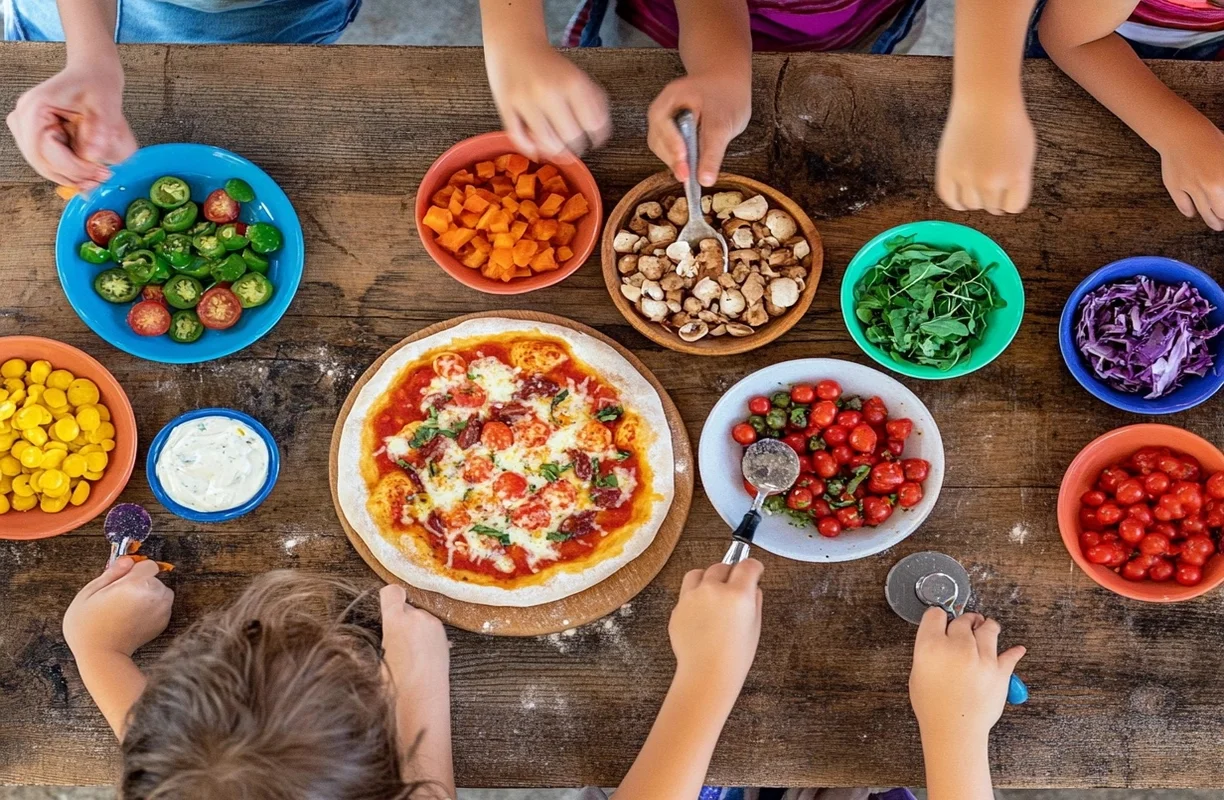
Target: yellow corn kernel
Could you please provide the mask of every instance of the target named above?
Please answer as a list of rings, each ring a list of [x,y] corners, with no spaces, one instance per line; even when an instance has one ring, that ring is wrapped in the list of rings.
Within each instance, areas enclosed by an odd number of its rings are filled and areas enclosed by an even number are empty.
[[[44,451],[41,467],[45,469],[58,469],[66,458],[67,454],[66,450],[48,449]],[[48,443],[49,445],[54,443]]]
[[[0,387],[0,402],[7,400],[9,396],[9,390],[6,388]]]
[[[40,480],[45,471],[41,468],[33,471],[29,476],[28,482],[30,487],[37,493],[41,492]]]
[[[108,453],[114,450],[116,446],[115,440],[111,439],[104,439],[100,444],[104,452]]]
[[[83,378],[79,378],[71,382],[67,392],[67,396],[70,403],[75,406],[98,403],[100,396],[97,386],[91,380]]]
[[[0,514],[7,513],[10,509],[11,506],[8,497],[4,494],[0,492]]]
[[[111,414],[108,408],[103,404],[97,402],[96,407],[100,416],[101,420],[107,422],[111,421]]]
[[[21,474],[22,466],[18,458],[10,455],[0,457],[0,475],[11,477]]]
[[[89,444],[86,434],[83,432],[75,439],[68,444],[75,445],[78,450],[83,447]]]
[[[13,457],[19,459],[22,451],[31,446],[28,442],[19,439],[13,443],[10,449],[10,452]]]
[[[11,393],[19,389],[24,390],[25,386],[24,381],[18,378],[5,378],[3,381],[5,388]]]
[[[32,509],[38,505],[38,499],[34,494],[26,495],[20,495],[14,494],[12,501],[12,509],[18,511],[27,511]]]
[[[24,387],[20,387],[10,392],[9,400],[17,406],[20,406],[26,398],[26,391]]]
[[[53,367],[49,361],[43,360],[39,360],[30,365],[28,379],[33,383],[39,385],[45,385],[46,380],[53,370]]]
[[[74,488],[71,494],[69,502],[74,506],[79,506],[86,502],[90,494],[91,488],[91,484],[87,481],[81,480]]]
[[[27,370],[27,364],[23,359],[12,358],[0,364],[0,377],[16,379],[24,375]]]
[[[61,451],[67,454],[68,450],[68,445],[61,441],[49,441],[43,447],[44,452],[57,451]]]
[[[94,443],[90,443],[83,446],[79,451],[81,455],[87,455],[90,453],[102,450],[100,444]]]
[[[95,481],[101,480],[103,476],[103,472],[96,472],[86,471],[83,476],[86,480]]]
[[[103,439],[114,438],[116,434],[115,426],[112,423],[103,421],[99,426],[91,435],[90,442],[95,443],[99,442]]]
[[[41,414],[37,408],[33,407],[23,407],[14,414],[12,424],[15,429],[20,431],[24,431],[32,429],[38,426],[41,420]]]
[[[87,472],[94,472],[101,473],[106,467],[109,461],[108,455],[104,451],[100,450],[90,453],[85,456],[87,467]]]
[[[45,391],[45,387],[37,384],[32,384],[27,387],[26,392],[27,396],[25,405],[30,405],[34,402],[39,402],[43,392]]]
[[[70,486],[70,479],[65,473],[57,469],[48,468],[43,472],[37,484],[37,488],[45,494],[55,497],[60,497],[68,493]]]
[[[67,390],[75,377],[71,372],[63,369],[54,369],[48,376],[46,382],[47,387],[63,391]]]
[[[35,427],[22,432],[22,438],[34,445],[41,448],[48,440],[47,432],[42,427]]]
[[[43,452],[39,447],[31,446],[22,450],[19,459],[22,466],[31,469],[36,469],[41,466],[43,458]]]
[[[57,513],[63,510],[67,505],[69,501],[69,497],[66,492],[57,497],[45,494],[41,497],[39,504],[40,509],[46,513]]]
[[[77,410],[76,421],[81,431],[92,431],[97,429],[102,422],[98,408],[91,406],[87,406]]]
[[[40,413],[40,426],[50,425],[55,419],[51,411],[44,404],[39,404],[37,407]]]
[[[0,453],[7,453],[11,448],[14,442],[18,440],[19,436],[16,432],[8,431],[10,432],[0,433]]]
[[[61,468],[70,478],[80,478],[87,469],[87,462],[85,456],[78,453],[74,453],[67,456],[62,463]]]
[[[13,478],[12,490],[15,495],[19,497],[30,497],[34,495],[35,491],[34,487],[30,485],[30,475],[18,475]]]
[[[53,411],[61,409],[67,409],[69,406],[65,391],[57,388],[47,388],[41,395],[43,403]]]
[[[73,440],[80,434],[81,430],[76,420],[70,417],[66,417],[54,423],[52,430],[52,436],[56,439],[63,442],[68,442]]]
[[[12,477],[5,475],[0,475],[0,495],[8,494],[12,489]]]
[[[7,420],[13,417],[17,409],[17,405],[15,401],[10,398],[0,403],[0,420]]]
[[[66,417],[71,417],[75,418],[70,406],[66,406],[58,409],[51,409],[51,413],[53,421],[57,421]]]

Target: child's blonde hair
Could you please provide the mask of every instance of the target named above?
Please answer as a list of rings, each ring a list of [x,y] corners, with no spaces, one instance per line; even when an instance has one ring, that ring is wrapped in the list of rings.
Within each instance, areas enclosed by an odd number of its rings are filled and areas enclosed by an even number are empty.
[[[148,686],[131,710],[123,742],[122,797],[132,800],[246,800],[341,800],[396,800],[410,797],[417,786],[405,784],[401,772],[390,690],[383,673],[378,636],[370,630],[377,624],[377,597],[341,580],[280,570],[258,578],[231,606],[203,617],[177,638],[148,673]]]

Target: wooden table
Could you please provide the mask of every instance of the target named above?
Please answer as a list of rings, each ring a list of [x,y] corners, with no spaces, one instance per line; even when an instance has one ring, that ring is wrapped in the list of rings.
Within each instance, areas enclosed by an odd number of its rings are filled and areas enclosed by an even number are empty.
[[[420,248],[412,221],[413,190],[433,158],[457,139],[497,127],[478,50],[347,47],[125,47],[128,116],[141,142],[196,141],[231,148],[263,166],[290,194],[302,218],[309,250],[305,280],[286,318],[264,339],[232,358],[189,368],[139,362],[99,340],[73,315],[56,282],[52,247],[62,202],[25,166],[7,138],[0,155],[0,334],[46,334],[84,348],[111,368],[134,400],[144,449],[159,427],[183,410],[219,403],[248,411],[267,423],[286,455],[280,484],[260,511],[228,526],[201,528],[159,511],[139,470],[123,498],[151,506],[178,599],[170,632],[139,654],[152,660],[187,622],[230,598],[255,574],[286,566],[373,581],[335,519],[326,481],[327,442],[339,407],[356,378],[386,347],[427,324],[466,312],[510,307],[552,311],[588,322],[632,349],[659,375],[682,411],[694,444],[719,392],[761,365],[799,357],[829,356],[866,362],[841,323],[836,291],[845,265],[861,243],[892,224],[933,217],[969,222],[995,238],[1011,253],[1027,283],[1027,315],[1016,341],[997,362],[970,377],[946,382],[907,381],[939,420],[950,461],[940,503],[922,531],[888,553],[846,565],[816,566],[765,556],[765,626],[757,661],[710,769],[710,781],[752,785],[921,785],[919,744],[905,693],[913,629],[887,611],[881,587],[889,567],[907,552],[937,548],[964,560],[981,605],[1003,621],[1006,641],[1030,646],[1022,670],[1034,693],[1027,707],[1007,711],[992,740],[996,777],[1003,786],[1221,786],[1221,594],[1173,608],[1126,601],[1099,588],[1072,564],[1057,533],[1053,505],[1062,470],[1091,437],[1138,418],[1112,410],[1082,392],[1060,362],[1055,329],[1064,299],[1086,272],[1122,256],[1161,253],[1219,272],[1219,237],[1179,215],[1161,186],[1158,157],[1045,61],[1026,65],[1026,84],[1040,139],[1034,206],[1018,218],[954,214],[940,205],[931,189],[934,157],[949,93],[950,62],[941,59],[808,55],[757,58],[753,124],[731,147],[727,168],[783,187],[817,219],[827,249],[825,278],[807,319],[764,351],[720,360],[681,357],[638,336],[613,309],[594,261],[557,288],[506,300],[469,291],[444,275]],[[685,534],[660,577],[619,613],[570,635],[512,641],[452,631],[456,768],[460,786],[616,785],[644,738],[674,669],[665,627],[683,572],[721,557],[728,533],[699,489]],[[105,783],[115,775],[116,746],[81,684],[59,623],[72,596],[102,565],[106,550],[97,521],[72,534],[38,542],[0,542],[0,782]],[[676,55],[656,50],[575,53],[611,95],[617,137],[589,160],[608,207],[659,165],[645,147],[644,110],[655,93],[681,70]],[[0,47],[0,109],[60,66],[59,47],[9,44]],[[1164,63],[1156,69],[1178,91],[1219,121],[1222,66]],[[1218,400],[1171,420],[1219,442],[1224,435]]]

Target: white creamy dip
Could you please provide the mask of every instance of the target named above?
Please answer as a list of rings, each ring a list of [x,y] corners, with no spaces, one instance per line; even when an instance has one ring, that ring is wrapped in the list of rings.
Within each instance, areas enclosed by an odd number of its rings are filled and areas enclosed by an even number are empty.
[[[269,449],[264,440],[244,422],[225,416],[216,415],[197,418],[181,423],[170,432],[156,463],[156,475],[168,497],[183,507],[200,512],[219,512],[239,507],[254,497],[266,482],[269,472]]]

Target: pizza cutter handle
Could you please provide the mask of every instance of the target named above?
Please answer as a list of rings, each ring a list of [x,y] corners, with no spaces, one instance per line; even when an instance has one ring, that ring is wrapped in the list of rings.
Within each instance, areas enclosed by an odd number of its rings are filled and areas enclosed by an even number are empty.
[[[1029,698],[1029,689],[1023,680],[1018,676],[1013,673],[1010,677],[1007,698],[1007,703],[1014,705],[1020,705],[1026,703]]]

